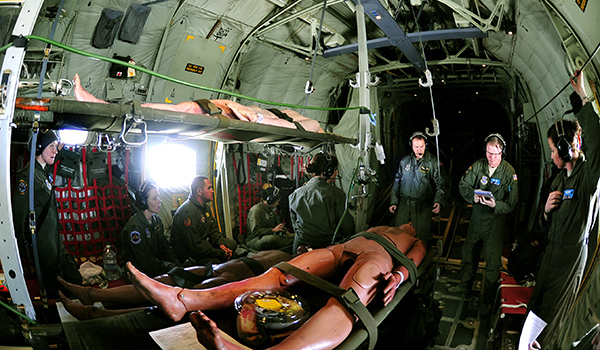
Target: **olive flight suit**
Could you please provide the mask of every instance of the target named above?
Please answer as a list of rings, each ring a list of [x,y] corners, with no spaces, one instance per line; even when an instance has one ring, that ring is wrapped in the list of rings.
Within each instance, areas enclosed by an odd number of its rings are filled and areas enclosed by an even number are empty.
[[[76,263],[62,242],[59,231],[59,218],[51,170],[53,166],[46,166],[45,170],[39,162],[35,159],[34,180],[34,209],[36,217],[36,237],[40,268],[45,290],[49,298],[57,298],[59,285],[56,279],[58,274],[70,282],[81,283],[81,277],[78,273]],[[16,235],[22,260],[33,266],[34,262],[32,239],[29,229],[28,215],[29,211],[29,165],[16,176],[16,187],[12,197],[13,217]],[[73,262],[65,266],[66,261]],[[32,268],[25,273],[33,271]],[[70,268],[67,272],[66,268]]]
[[[490,177],[487,157],[475,162],[464,174],[459,184],[460,195],[469,203],[474,205],[468,229],[467,236],[462,248],[461,273],[461,287],[467,289],[472,284],[479,260],[479,250],[474,247],[479,241],[483,241],[483,249],[486,266],[486,271],[484,283],[484,302],[491,302],[496,291],[496,285],[500,276],[501,260],[504,237],[504,231],[506,216],[513,211],[518,200],[518,180],[514,168],[503,159]],[[491,192],[495,199],[496,204],[495,209],[479,203],[474,203],[474,189],[479,189]]]
[[[549,214],[549,222],[542,222],[543,226],[548,226],[547,244],[534,289],[528,307],[548,324],[537,339],[544,349],[558,336],[558,330],[576,299],[578,290],[582,281],[588,253],[588,233],[586,227],[590,202],[596,188],[600,174],[600,128],[599,117],[594,111],[592,103],[588,101],[576,117],[582,129],[586,155],[578,159],[569,176],[565,168],[559,172],[550,187],[550,192],[557,191],[563,192],[563,199],[559,207]]]
[[[293,250],[295,253],[299,245],[308,245],[314,249],[326,247],[332,243],[332,239],[337,226],[341,219],[345,210],[345,193],[341,189],[327,183],[326,179],[321,177],[314,177],[303,186],[294,191],[290,196],[290,215],[295,235]],[[336,239],[338,241],[355,233],[354,222],[353,217],[348,212],[345,216]]]
[[[270,250],[285,249],[286,252],[290,253],[294,239],[292,235],[285,234],[285,232],[276,233],[271,230],[281,223],[274,210],[270,208],[261,201],[252,207],[249,211],[247,219],[247,230],[246,243],[249,248],[257,250]]]
[[[179,266],[180,263],[171,248],[164,234],[164,226],[162,221],[158,215],[153,214],[150,223],[146,218],[143,211],[139,211],[128,220],[121,233],[121,240],[123,247],[123,257],[125,261],[129,261],[140,271],[151,277],[158,276],[166,273],[174,267]]]
[[[223,236],[220,231],[216,220],[212,215],[209,207],[202,206],[197,200],[190,195],[186,201],[179,207],[174,216],[171,234],[171,244],[174,252],[180,261],[185,261],[190,257],[194,259],[197,264],[205,264],[209,262],[217,263],[226,261],[227,257],[225,252],[219,245],[224,245],[231,250],[235,251],[237,244],[235,240]]]

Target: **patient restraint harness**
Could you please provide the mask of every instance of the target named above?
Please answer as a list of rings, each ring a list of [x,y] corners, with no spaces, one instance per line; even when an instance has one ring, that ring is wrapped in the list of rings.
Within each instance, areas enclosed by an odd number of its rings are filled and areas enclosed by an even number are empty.
[[[274,267],[332,295],[355,315],[356,315],[363,324],[369,335],[369,344],[368,349],[373,350],[377,341],[377,324],[375,320],[364,304],[360,300],[356,292],[351,287],[347,290],[285,262],[282,262],[275,265]],[[399,250],[388,240],[384,236],[369,232],[361,232],[351,237],[350,239],[361,236],[375,241],[385,248],[390,255],[408,269],[410,281],[413,285],[417,277],[417,268],[415,263]]]

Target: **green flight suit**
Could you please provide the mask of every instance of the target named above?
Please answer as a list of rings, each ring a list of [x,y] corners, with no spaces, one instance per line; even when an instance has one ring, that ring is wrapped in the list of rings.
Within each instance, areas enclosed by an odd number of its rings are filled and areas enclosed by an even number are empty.
[[[490,177],[487,157],[475,162],[466,172],[461,179],[459,185],[460,195],[469,203],[474,205],[468,229],[467,236],[462,248],[461,273],[461,287],[470,289],[478,265],[480,251],[474,247],[482,240],[486,271],[484,285],[484,302],[491,302],[496,291],[496,285],[500,275],[502,250],[504,239],[504,231],[506,216],[513,211],[518,200],[518,180],[514,168],[503,159]],[[479,189],[492,192],[496,203],[495,208],[491,208],[480,203],[474,203],[474,189]]]
[[[51,170],[53,166],[46,166],[45,170],[36,159],[34,173],[34,209],[36,217],[36,237],[40,268],[45,290],[49,298],[57,298],[59,286],[55,276],[59,275],[71,282],[81,283],[81,277],[77,271],[65,271],[62,263],[68,259],[74,259],[68,252],[61,240],[59,229],[59,220],[56,200]],[[33,250],[28,218],[29,208],[29,165],[16,176],[16,186],[12,197],[13,219],[20,252],[22,260],[33,266],[34,262]],[[26,273],[33,271],[29,269]],[[75,265],[71,266],[76,269]]]
[[[305,185],[295,190],[289,197],[290,203],[290,215],[295,235],[293,250],[295,253],[299,245],[308,245],[314,249],[328,247],[332,242],[333,235],[338,224],[342,218],[345,208],[346,195],[341,189],[327,183],[325,178],[319,177],[314,177],[308,181]],[[336,241],[340,241],[345,237],[349,237],[355,233],[354,222],[353,218],[349,212],[344,217]]]
[[[569,177],[565,168],[561,170],[551,184],[550,191],[560,191],[564,193],[563,200],[559,207],[549,214],[549,222],[542,221],[543,226],[548,226],[547,244],[534,289],[528,307],[548,324],[537,339],[544,349],[551,345],[559,333],[559,328],[576,300],[578,291],[583,278],[588,252],[588,234],[586,227],[591,199],[595,191],[600,175],[600,128],[599,117],[594,111],[592,103],[588,102],[576,116],[583,132],[582,138],[586,156],[578,159]]]
[[[145,217],[143,211],[137,211],[127,222],[121,232],[121,240],[123,248],[123,259],[130,262],[139,270],[151,277],[158,276],[166,273],[174,267],[179,266],[180,263],[171,248],[164,234],[164,226],[162,221],[158,215],[153,214],[150,223]]]
[[[290,253],[294,239],[293,235],[284,234],[281,231],[281,235],[272,231],[272,229],[281,223],[274,209],[269,208],[265,203],[261,201],[252,207],[249,211],[247,219],[247,232],[246,243],[249,248],[257,250],[274,250],[285,249],[286,252]]]
[[[399,226],[411,222],[415,228],[417,237],[426,243],[429,235],[432,221],[432,215],[433,203],[445,204],[448,193],[448,187],[449,183],[443,166],[440,163],[439,170],[437,159],[430,153],[426,151],[421,159],[417,159],[413,153],[404,157],[401,161],[396,175],[391,194],[390,205],[397,205],[395,226]]]
[[[227,258],[225,251],[219,247],[223,245],[235,252],[237,245],[235,240],[223,236],[220,231],[216,220],[211,213],[210,208],[202,206],[197,200],[190,195],[186,201],[179,207],[174,216],[171,234],[171,245],[175,254],[179,260],[184,262],[190,257],[194,259],[197,264],[205,264],[212,261],[214,263],[225,262]]]

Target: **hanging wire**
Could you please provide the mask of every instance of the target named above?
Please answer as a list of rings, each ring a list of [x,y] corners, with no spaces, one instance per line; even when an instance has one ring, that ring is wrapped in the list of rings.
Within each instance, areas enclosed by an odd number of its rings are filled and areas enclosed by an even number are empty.
[[[412,5],[411,10],[416,25],[416,29],[419,36],[419,42],[423,58],[425,65],[425,71],[428,72],[428,66],[422,38],[419,25],[414,11],[414,7]],[[429,90],[434,124],[435,124],[437,120],[435,110],[435,105],[433,95],[430,73],[428,75],[428,83],[424,86],[427,86]],[[438,176],[441,176],[440,161],[439,138],[438,140],[439,130],[435,135],[436,152],[437,164]],[[438,215],[440,219],[437,226],[438,228],[438,237],[441,235],[441,202],[440,205],[440,211]],[[436,273],[439,274],[439,257],[436,261]],[[439,244],[440,239],[438,238],[438,245],[437,243],[438,250],[443,248],[443,243]],[[442,250],[437,252],[438,257],[442,255]],[[437,281],[439,276],[435,276],[434,283]]]
[[[552,102],[571,84],[571,83],[570,79],[569,82],[562,87],[550,100],[537,111],[528,119],[521,125],[525,124],[534,118]],[[600,42],[596,47],[594,51],[582,66],[579,70],[580,72],[584,70],[589,63],[599,51],[600,49]]]
[[[314,90],[313,81],[312,83],[315,66],[316,59],[318,51],[320,44],[320,40],[324,18],[327,6],[327,0],[323,1],[323,9],[322,9],[320,22],[316,40],[313,52],[313,56],[311,64],[311,69],[309,79],[305,88],[305,99],[304,106],[308,105],[308,100],[310,96]],[[305,114],[305,111],[303,110],[302,114]]]

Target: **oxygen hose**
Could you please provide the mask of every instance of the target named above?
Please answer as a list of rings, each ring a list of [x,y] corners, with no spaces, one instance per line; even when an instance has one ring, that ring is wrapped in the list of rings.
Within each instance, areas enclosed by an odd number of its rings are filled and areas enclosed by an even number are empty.
[[[5,303],[0,300],[0,305],[4,306],[6,308],[10,311],[16,314],[20,317],[26,320],[30,323],[32,324],[36,324],[36,321],[19,312],[19,311],[9,305]]]
[[[80,55],[101,60],[115,64],[122,65],[153,76],[182,85],[207,91],[219,93],[259,103],[290,108],[328,111],[339,110],[352,110],[369,109],[363,106],[345,107],[322,107],[297,105],[271,101],[255,98],[229,91],[200,85],[174,78],[168,76],[151,70],[146,68],[115,59],[87,52],[61,43],[47,38],[35,35],[29,35],[24,37],[29,40],[38,40]],[[12,46],[12,42],[0,48],[0,53]]]

